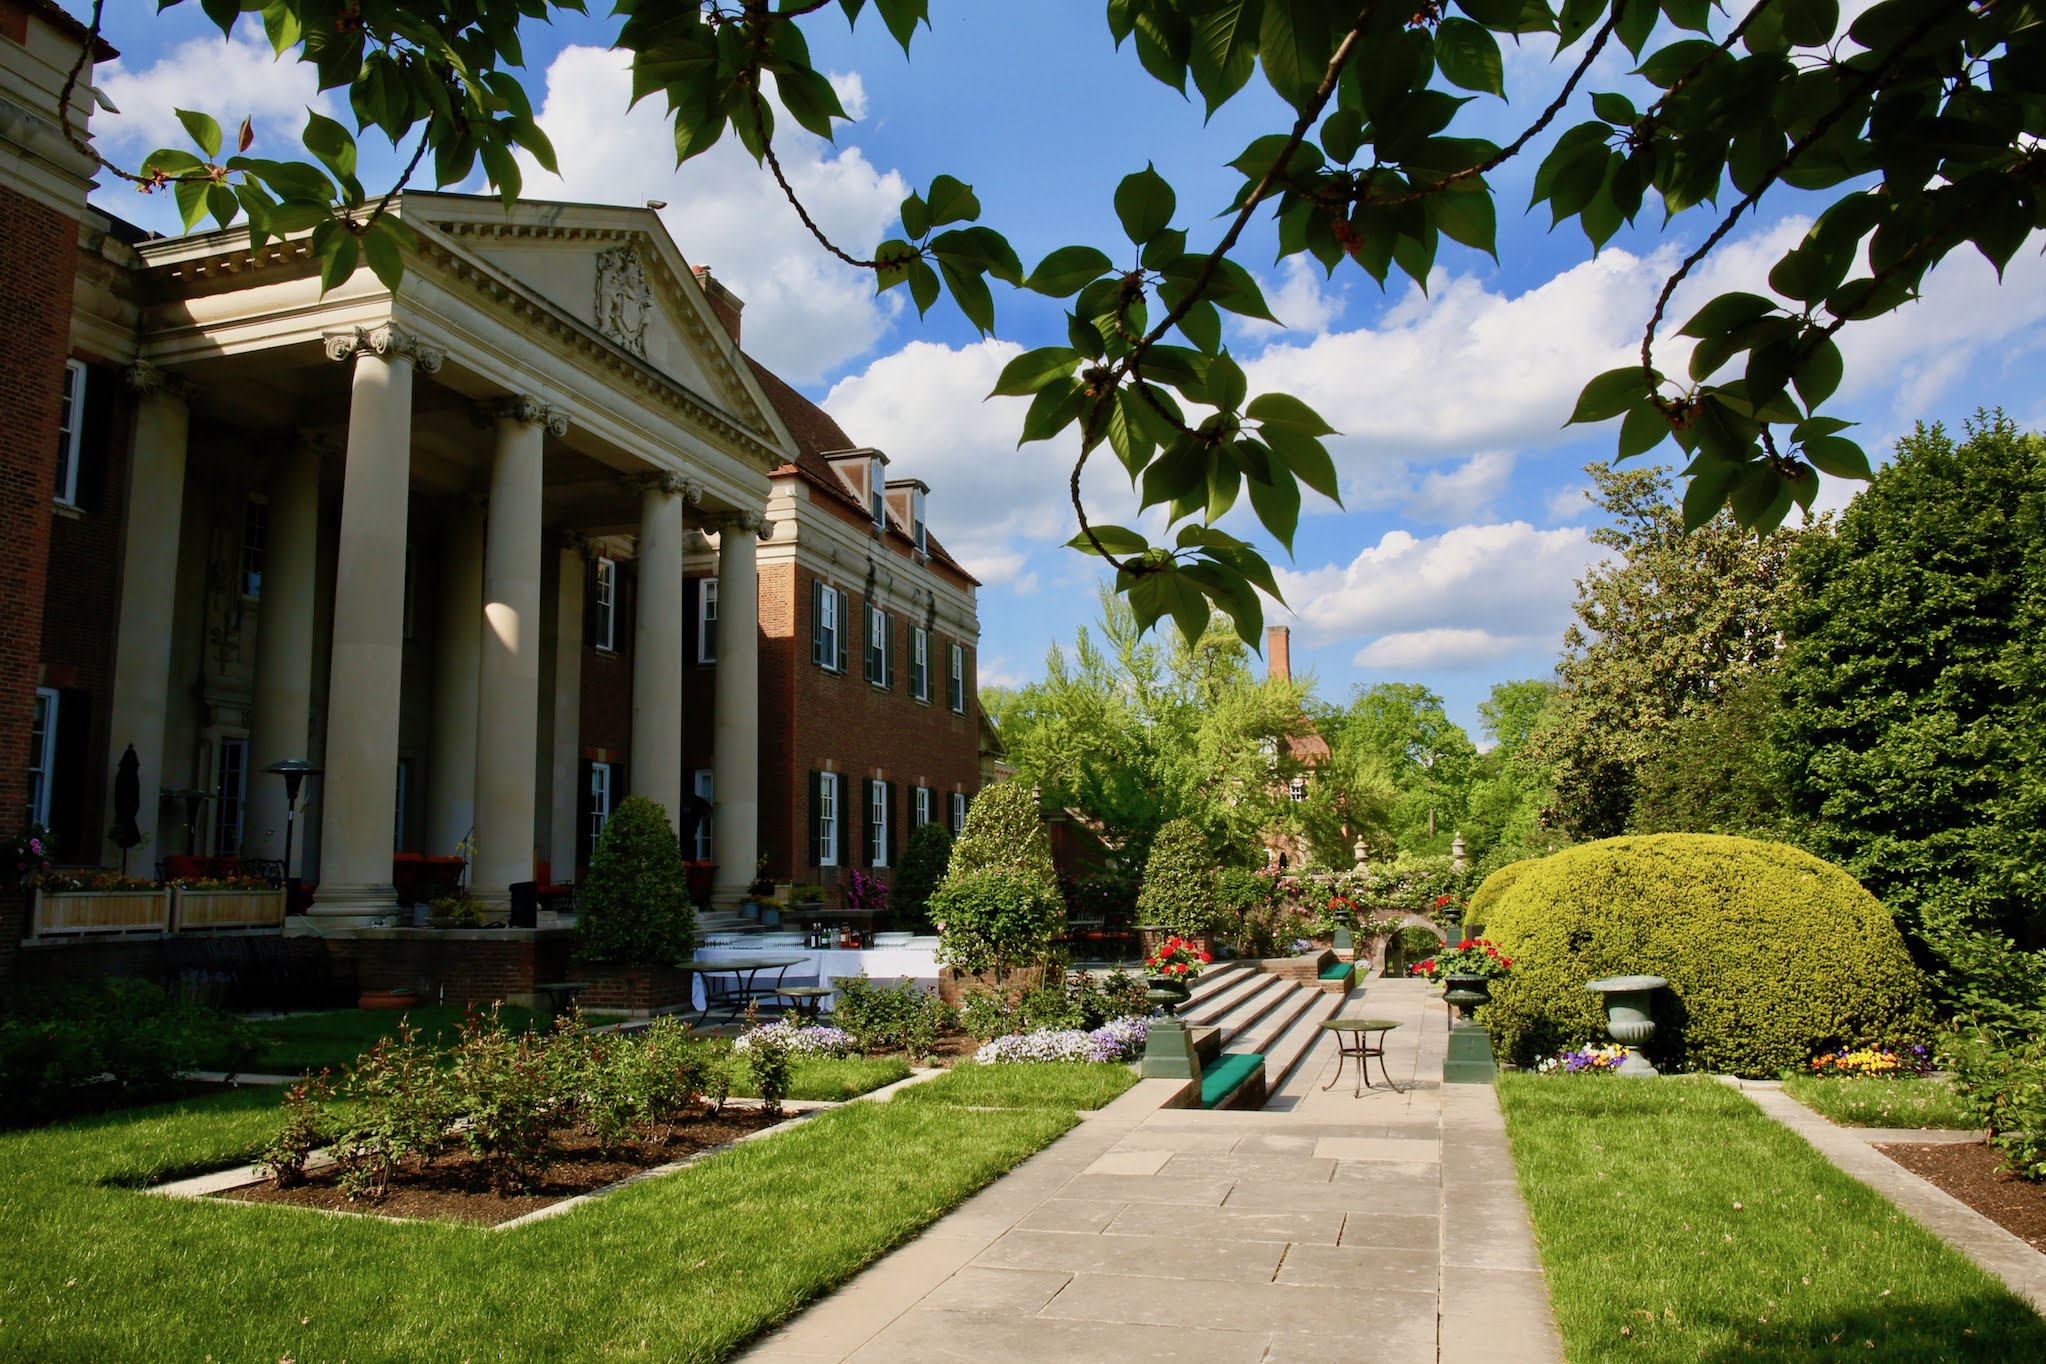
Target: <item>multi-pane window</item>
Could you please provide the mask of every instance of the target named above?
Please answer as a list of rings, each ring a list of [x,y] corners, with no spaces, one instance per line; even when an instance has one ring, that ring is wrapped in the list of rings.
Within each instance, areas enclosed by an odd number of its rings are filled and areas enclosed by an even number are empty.
[[[963,831],[967,807],[967,798],[964,792],[950,792],[950,823],[952,833],[956,836]]]
[[[885,466],[879,458],[870,461],[869,474],[869,493],[871,514],[876,532],[885,531],[886,523],[885,478]]]
[[[1289,794],[1291,799],[1296,802],[1304,802],[1307,798],[1307,784],[1304,777],[1296,776],[1289,781]]]
[[[219,856],[236,856],[240,851],[243,835],[246,788],[248,741],[244,738],[225,738],[220,742],[216,790],[214,855]]]
[[[910,690],[913,697],[921,702],[930,700],[929,681],[929,638],[927,629],[921,626],[912,626],[910,632],[912,649]]]
[[[617,563],[612,559],[600,557],[595,561],[594,618],[591,628],[591,640],[595,647],[608,652],[616,648]]]
[[[869,826],[872,851],[870,861],[875,868],[888,866],[890,784],[879,779],[869,782]]]
[[[714,578],[707,577],[699,580],[697,647],[697,662],[706,664],[715,663],[717,657],[716,634],[718,599],[718,581]]]
[[[816,805],[818,823],[817,838],[819,854],[817,863],[821,867],[829,867],[838,865],[838,774],[827,772],[819,775],[818,798]]]
[[[849,598],[847,593],[816,580],[812,585],[812,662],[830,672],[843,672],[847,670]]]
[[[594,848],[601,836],[612,811],[613,765],[607,762],[592,762],[590,766],[589,833],[590,846]]]
[[[51,786],[54,766],[59,704],[59,694],[55,689],[39,688],[35,692],[30,741],[29,766],[29,816],[32,823],[47,826],[50,820]]]
[[[892,639],[889,618],[885,611],[876,606],[869,605],[867,609],[867,634],[865,652],[865,676],[867,681],[879,686],[892,686],[893,663]]]
[[[925,495],[921,488],[917,488],[912,491],[911,499],[912,503],[913,535],[916,552],[920,554],[927,554],[927,540],[925,502]]]
[[[948,702],[951,710],[963,714],[965,710],[965,654],[963,646],[954,643],[949,649]]]
[[[914,826],[919,827],[932,822],[933,818],[933,803],[934,793],[930,788],[918,786],[914,792]]]
[[[241,595],[249,599],[261,599],[267,540],[268,502],[260,497],[250,497],[245,503],[242,529],[240,563]]]
[[[693,856],[696,861],[708,862],[713,860],[713,818],[708,809],[696,824],[693,840]],[[694,772],[694,792],[709,805],[714,805],[713,769],[699,769]]]
[[[86,379],[86,368],[80,361],[67,361],[60,401],[56,478],[54,494],[56,501],[69,505],[76,505]]]

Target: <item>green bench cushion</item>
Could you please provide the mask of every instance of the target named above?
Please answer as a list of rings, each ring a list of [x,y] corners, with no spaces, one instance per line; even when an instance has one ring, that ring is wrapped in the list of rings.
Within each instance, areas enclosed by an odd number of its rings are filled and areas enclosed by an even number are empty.
[[[1223,1053],[1216,1065],[1204,1072],[1202,1079],[1201,1104],[1204,1109],[1212,1109],[1221,1103],[1251,1075],[1262,1069],[1265,1059],[1262,1053]]]
[[[1340,980],[1348,978],[1354,968],[1354,963],[1339,961],[1329,965],[1320,972],[1320,980]]]

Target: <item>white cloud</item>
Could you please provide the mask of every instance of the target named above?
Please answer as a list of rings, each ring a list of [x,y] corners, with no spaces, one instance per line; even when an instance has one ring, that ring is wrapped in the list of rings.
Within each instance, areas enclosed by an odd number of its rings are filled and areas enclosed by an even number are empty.
[[[1302,571],[1279,570],[1275,577],[1309,645],[1357,642],[1359,664],[1412,667],[1420,656],[1481,661],[1541,640],[1558,638],[1570,617],[1576,579],[1604,554],[1580,527],[1545,530],[1517,522],[1459,526],[1438,536],[1418,537],[1404,530],[1392,530],[1349,562]]]
[[[121,112],[117,116],[97,112],[92,125],[96,141],[141,155],[160,147],[188,148],[192,143],[174,113],[178,109],[206,112],[218,120],[230,144],[243,117],[253,117],[257,139],[250,154],[285,159],[304,154],[299,142],[308,105],[332,116],[336,112],[331,94],[318,91],[315,69],[289,54],[280,61],[254,25],[241,25],[232,39],[196,38],[176,45],[150,66],[130,72],[119,63],[96,69],[95,82]]]
[[[686,259],[712,270],[745,301],[744,334],[746,349],[792,383],[812,382],[878,342],[902,302],[897,294],[876,297],[871,275],[831,259],[807,232],[765,168],[756,165],[733,136],[677,170],[671,124],[657,95],[627,113],[631,84],[624,54],[590,47],[568,47],[549,66],[539,121],[559,151],[560,180],[527,163],[527,195],[627,205],[665,199],[662,215]],[[883,239],[908,188],[899,174],[874,167],[857,147],[836,148],[803,133],[785,116],[778,123],[776,151],[798,196],[827,235],[858,256]],[[832,78],[849,112],[865,106],[865,90],[856,73]]]
[[[1587,496],[1594,490],[1590,484],[1574,483],[1554,490],[1548,497],[1545,505],[1549,518],[1554,521],[1570,521],[1582,517],[1591,510],[1592,505]]]
[[[1405,500],[1407,514],[1429,524],[1449,524],[1472,521],[1489,514],[1496,499],[1504,492],[1516,460],[1510,452],[1484,452],[1451,469],[1431,471],[1421,479],[1419,490]]]
[[[1343,311],[1346,289],[1328,277],[1320,265],[1304,253],[1287,257],[1281,262],[1279,278],[1257,275],[1258,283],[1278,324],[1255,319],[1243,319],[1227,313],[1235,332],[1254,345],[1287,333],[1320,334]]]
[[[1556,643],[1555,639],[1539,636],[1502,634],[1483,629],[1438,627],[1422,630],[1400,632],[1379,637],[1357,652],[1352,662],[1359,667],[1380,670],[1462,669],[1492,663],[1513,653]]]
[[[1006,656],[982,657],[977,663],[977,679],[980,686],[1015,688],[1023,685],[1030,679],[1012,665]]]

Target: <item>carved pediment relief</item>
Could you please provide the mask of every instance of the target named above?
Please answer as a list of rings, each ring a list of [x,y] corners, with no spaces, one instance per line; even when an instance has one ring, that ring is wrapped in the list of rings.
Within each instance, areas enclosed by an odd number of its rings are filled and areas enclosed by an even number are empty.
[[[645,358],[647,333],[655,308],[652,286],[635,248],[628,243],[597,253],[594,316],[599,331],[634,354]]]

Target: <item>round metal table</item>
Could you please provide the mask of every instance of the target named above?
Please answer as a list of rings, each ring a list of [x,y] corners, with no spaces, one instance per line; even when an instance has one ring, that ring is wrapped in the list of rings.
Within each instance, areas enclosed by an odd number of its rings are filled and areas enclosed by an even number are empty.
[[[1386,1087],[1395,1092],[1404,1092],[1391,1078],[1385,1062],[1385,1035],[1402,1025],[1398,1020],[1339,1018],[1322,1021],[1318,1027],[1336,1036],[1339,1048],[1337,1072],[1322,1089],[1331,1089],[1339,1080],[1345,1059],[1355,1060],[1358,1073],[1353,1079],[1353,1095],[1360,1096],[1364,1088],[1379,1088],[1369,1080],[1368,1069],[1370,1058],[1378,1058]]]

